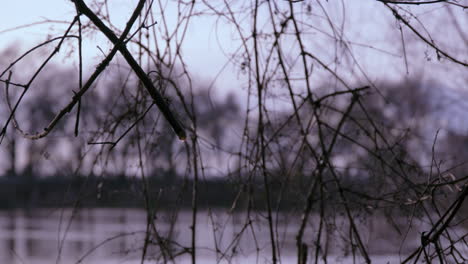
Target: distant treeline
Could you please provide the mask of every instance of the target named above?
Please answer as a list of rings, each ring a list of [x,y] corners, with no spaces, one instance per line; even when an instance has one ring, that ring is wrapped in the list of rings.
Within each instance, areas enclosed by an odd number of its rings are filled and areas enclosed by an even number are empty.
[[[29,208],[58,207],[81,207],[85,208],[100,207],[127,207],[144,208],[148,205],[153,209],[163,209],[192,208],[194,180],[169,173],[163,175],[147,177],[146,181],[136,177],[129,177],[118,175],[104,177],[94,176],[59,176],[37,177],[30,174],[0,177],[0,209]],[[264,185],[262,179],[238,180],[234,177],[209,177],[198,182],[197,187],[197,203],[199,208],[231,208],[235,210],[265,210],[267,205]],[[272,177],[270,185],[270,203],[274,211],[302,211],[307,202],[308,185],[302,181],[289,180],[287,184],[280,182],[281,177]],[[382,206],[382,202],[359,194],[365,191],[371,191],[378,192],[378,188],[367,181],[355,179],[354,181],[344,180],[341,185],[343,193],[350,208],[377,208]],[[326,209],[336,211],[343,207],[343,203],[339,197],[335,182],[329,179],[325,189],[321,193],[316,189],[313,201],[309,201],[313,206],[312,210],[319,210],[320,199],[323,199]],[[394,194],[394,199],[398,199],[398,194]]]
[[[192,207],[193,179],[167,175],[163,177],[148,177],[145,185],[141,178],[121,176],[102,177],[94,176],[76,176],[70,177],[58,176],[38,177],[30,175],[0,176],[0,209],[51,207],[145,207],[147,203],[153,208],[169,209],[174,208],[188,208]],[[238,209],[245,209],[249,208],[257,210],[265,210],[265,194],[263,186],[260,182],[249,186],[233,181],[228,178],[210,178],[199,181],[197,188],[197,203],[199,207],[204,208],[218,207]],[[271,202],[278,210],[297,208],[303,199],[304,194],[296,190],[286,189],[273,185],[273,189]],[[147,201],[144,196],[149,197]]]
[[[145,207],[145,193],[150,197],[149,202],[151,206],[161,207],[182,206],[191,206],[192,181],[176,177],[172,180],[168,177],[162,179],[155,177],[150,177],[145,185],[141,179],[122,176],[103,177],[93,176],[82,176],[64,177],[60,176],[36,177],[29,175],[17,175],[13,177],[0,177],[0,209],[13,208],[58,207]],[[199,192],[199,201],[210,206],[227,206],[235,195],[235,191],[226,181],[203,181],[203,189],[208,189]]]

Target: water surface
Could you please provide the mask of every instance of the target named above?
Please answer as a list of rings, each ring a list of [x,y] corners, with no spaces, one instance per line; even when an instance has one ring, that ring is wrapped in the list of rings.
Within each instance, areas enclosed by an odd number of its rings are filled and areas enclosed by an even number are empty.
[[[142,249],[145,241],[147,213],[140,209],[101,209],[44,209],[0,211],[0,263],[61,263],[65,264],[78,263],[96,264],[101,263],[141,263]],[[249,218],[253,224],[248,226],[249,221],[246,213],[237,213],[229,214],[223,210],[216,211],[203,211],[199,213],[197,228],[197,260],[201,263],[271,263],[271,251],[269,231],[265,215],[259,212]],[[399,234],[380,216],[369,219],[356,218],[364,242],[368,247],[374,263],[399,263],[401,258],[418,246],[420,232],[414,229],[405,236]],[[182,210],[176,214],[172,212],[161,212],[156,215],[155,227],[162,238],[168,238],[174,242],[172,248],[180,251],[183,247],[190,248],[191,242],[191,212]],[[328,263],[353,263],[350,254],[352,250],[343,242],[350,238],[346,221],[334,219],[327,224],[328,233],[321,240],[324,245],[328,243],[329,251]],[[295,237],[299,226],[297,215],[280,214],[275,217],[276,238],[282,263],[296,263]],[[161,263],[162,259],[156,240],[147,250],[148,263]],[[312,246],[318,233],[312,228],[308,228],[303,241]],[[176,263],[190,263],[190,254],[183,254],[176,258]],[[430,228],[420,221],[419,229]],[[315,215],[311,220],[311,224],[320,220]],[[404,222],[402,218],[402,223],[398,223],[404,232]]]

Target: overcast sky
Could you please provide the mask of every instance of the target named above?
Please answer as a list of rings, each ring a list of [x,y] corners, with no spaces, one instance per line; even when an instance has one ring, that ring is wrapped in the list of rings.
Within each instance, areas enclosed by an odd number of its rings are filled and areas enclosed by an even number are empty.
[[[310,43],[317,46],[316,50],[326,61],[332,42],[325,34],[320,34],[320,30],[330,33],[324,14],[325,10],[335,24],[343,24],[346,39],[353,43],[351,47],[363,70],[372,77],[372,81],[400,78],[406,73],[402,45],[396,23],[390,11],[375,0],[366,1],[322,1],[324,10],[320,10],[314,4],[310,24],[317,26],[317,33],[312,36]],[[21,0],[17,1],[4,1],[0,14],[0,50],[13,43],[23,51],[27,49],[33,44],[59,34],[61,29],[68,25],[57,23],[49,23],[11,30],[22,26],[47,20],[71,22],[75,12],[72,2],[67,0]],[[235,51],[240,45],[234,30],[221,20],[216,20],[215,16],[204,16],[196,17],[189,28],[183,50],[189,69],[193,75],[211,82],[227,62],[226,54]],[[459,50],[449,50],[455,55],[466,54],[466,47],[458,36],[460,35],[453,25],[454,21],[459,25],[468,25],[467,14],[458,8],[447,9],[443,4],[427,6],[405,6],[406,10],[410,8],[431,32],[434,39],[443,47],[454,47]],[[450,76],[453,84],[448,86],[458,87],[466,81],[459,73],[460,67],[455,67],[450,63],[437,63],[432,50],[422,45],[408,45],[406,51],[410,56],[410,74],[417,72],[425,72],[425,78],[433,78],[435,74],[443,73],[445,77]],[[111,18],[114,25],[123,28],[137,1],[114,0],[109,2]],[[98,58],[102,58],[102,53],[96,46],[104,47],[107,42],[102,36],[98,36],[85,44],[85,55],[90,60],[89,64],[98,63]],[[218,85],[231,88],[239,76],[233,68],[227,67]],[[174,22],[177,13],[175,1],[168,1],[165,10],[169,15],[169,25]],[[410,31],[404,31],[408,41],[415,36]],[[221,2],[212,1],[214,6],[221,6]],[[467,27],[461,27],[467,36]],[[433,61],[428,61],[427,56],[432,57]],[[160,22],[156,27],[163,27]],[[174,21],[170,21],[172,16]]]
[[[58,36],[68,25],[58,21],[71,22],[76,12],[70,0],[46,0],[42,1],[30,0],[21,0],[19,1],[6,1],[0,10],[0,50],[14,44],[19,50],[24,52],[34,45],[54,36]],[[186,40],[183,49],[188,68],[195,79],[200,78],[206,82],[211,82],[216,75],[221,71],[227,62],[226,57],[219,45],[223,45],[223,48],[232,49],[230,40],[224,35],[224,31],[215,28],[216,19],[212,17],[196,17],[196,22],[192,24],[187,32]],[[123,29],[135,6],[136,1],[113,0],[110,11],[113,24]],[[109,42],[101,35],[97,35],[92,39],[84,42],[84,55],[92,69],[103,57],[99,47],[104,50]],[[229,90],[234,88],[237,75],[232,74],[234,69],[227,67],[224,72],[229,74],[220,75],[221,82],[216,82],[220,86]],[[169,1],[165,10],[168,14],[177,14],[176,6]],[[169,27],[175,23],[175,16],[168,15],[169,18],[174,17],[173,21],[168,20]],[[157,27],[162,27],[162,22],[158,21]],[[71,63],[77,59],[65,61]],[[37,22],[52,21],[47,23],[39,23]]]

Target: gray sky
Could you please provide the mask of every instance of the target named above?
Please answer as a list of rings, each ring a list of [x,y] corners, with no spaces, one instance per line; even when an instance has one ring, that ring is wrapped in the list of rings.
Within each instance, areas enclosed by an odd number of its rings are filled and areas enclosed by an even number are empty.
[[[2,5],[0,12],[0,31],[1,49],[13,44],[17,46],[19,50],[24,52],[35,44],[39,43],[53,36],[58,36],[69,25],[55,21],[70,22],[76,12],[71,1],[59,0],[47,0],[43,1],[29,0],[21,0],[19,1],[8,1]],[[225,35],[222,29],[216,32],[214,17],[196,17],[196,22],[192,24],[187,32],[186,40],[183,49],[188,68],[194,76],[209,82],[221,71],[226,63],[226,59],[219,44],[225,49],[233,49],[232,42]],[[102,53],[97,46],[106,51],[109,46],[109,42],[101,33],[84,42],[84,55],[88,65],[93,67],[103,58]],[[113,25],[123,28],[126,22],[135,6],[136,1],[113,0],[109,11]],[[217,84],[224,89],[233,89],[236,74],[223,74]],[[176,6],[169,0],[165,12],[169,14],[167,23],[169,27],[174,26],[176,16],[172,15],[177,13]],[[163,23],[158,21],[157,29],[162,30]],[[76,63],[76,59],[64,61],[68,63]],[[234,71],[228,67],[226,72],[232,73]],[[53,21],[48,23],[37,23],[45,21]],[[175,18],[171,22],[170,18]]]
[[[397,24],[390,11],[377,1],[369,0],[365,1],[335,1],[329,2],[321,1],[321,6],[314,3],[311,10],[312,16],[302,20],[311,25],[311,34],[305,36],[308,45],[313,45],[317,54],[326,62],[331,62],[337,55],[333,45],[339,45],[330,38],[334,34],[327,20],[327,14],[336,28],[341,29],[343,40],[347,41],[359,65],[351,62],[340,73],[345,77],[356,82],[365,81],[364,74],[366,74],[374,81],[389,79],[404,78],[406,74],[402,45]],[[71,1],[57,0],[22,0],[3,2],[0,14],[0,38],[3,48],[14,42],[24,51],[32,45],[53,36],[57,36],[66,25],[58,23],[48,23],[5,32],[6,30],[46,20],[59,21],[71,21],[75,11]],[[211,82],[222,69],[228,60],[226,56],[231,54],[240,47],[241,43],[233,27],[211,15],[196,16],[189,29],[182,49],[189,69],[194,76]],[[431,33],[437,44],[451,48],[450,52],[456,55],[467,55],[466,47],[459,37],[459,33],[451,23],[462,25],[468,24],[466,13],[454,7],[450,10],[442,5],[432,5],[428,6],[402,6],[412,11]],[[422,71],[422,78],[429,80],[440,74],[445,77],[450,76],[451,82],[448,86],[458,87],[467,81],[459,73],[460,67],[454,66],[451,62],[439,63],[435,57],[435,53],[425,45],[413,45],[414,34],[406,30],[403,35],[408,43],[406,50],[408,57],[410,74]],[[110,5],[111,22],[122,29],[137,1],[113,0]],[[90,66],[98,62],[102,55],[97,46],[106,51],[109,42],[101,35],[97,35],[85,44],[85,54]],[[234,89],[243,83],[239,69],[227,66],[217,82],[219,90]],[[167,13],[169,27],[174,26],[177,12],[175,1],[162,1],[166,7],[163,11]],[[226,10],[220,1],[211,1],[221,12]],[[247,18],[243,26],[245,30],[249,29],[251,21]],[[197,11],[214,12],[200,5]],[[158,21],[157,30],[163,30],[163,21]],[[466,26],[460,28],[468,35]],[[321,72],[317,70],[316,75],[320,79]],[[266,8],[259,13],[266,15]],[[241,82],[235,82],[240,77]],[[264,30],[271,30],[267,26]]]

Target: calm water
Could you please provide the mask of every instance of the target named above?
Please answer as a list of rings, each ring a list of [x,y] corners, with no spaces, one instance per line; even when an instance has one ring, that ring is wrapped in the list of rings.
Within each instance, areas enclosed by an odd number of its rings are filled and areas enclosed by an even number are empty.
[[[105,263],[140,263],[141,254],[146,230],[146,212],[138,209],[83,209],[76,211],[69,209],[38,209],[30,211],[19,210],[9,211],[0,211],[0,263],[65,263],[86,263],[90,264]],[[200,263],[270,263],[269,235],[264,216],[260,213],[251,219],[256,223],[245,229],[246,213],[227,214],[221,211],[215,212],[204,211],[199,213],[197,242],[198,246],[197,257]],[[416,247],[418,239],[418,231],[410,232],[402,247],[402,238],[388,233],[389,226],[382,225],[382,219],[359,222],[365,242],[370,249],[374,263],[399,263],[398,252],[410,251]],[[297,229],[297,216],[280,215],[275,225],[278,231],[277,239],[280,243],[282,263],[296,263],[295,236]],[[352,263],[351,259],[335,257],[342,254],[347,248],[338,242],[350,235],[345,231],[341,232],[345,223],[334,222],[329,228],[334,228],[333,235],[323,239],[331,248],[329,263]],[[183,247],[190,247],[190,228],[191,214],[187,211],[181,211],[178,215],[171,238]],[[172,214],[167,212],[157,215],[156,226],[161,236],[166,237],[170,235]],[[215,254],[215,244],[220,251],[232,255],[234,248],[232,242],[239,238],[239,246],[235,248],[236,258],[222,258],[222,253]],[[190,263],[189,254],[176,258],[176,263]],[[305,237],[305,241],[312,245],[314,232],[310,230]],[[156,256],[155,245],[148,249],[148,256]],[[245,231],[241,237],[236,236],[240,231]],[[146,263],[161,263],[154,260]]]

